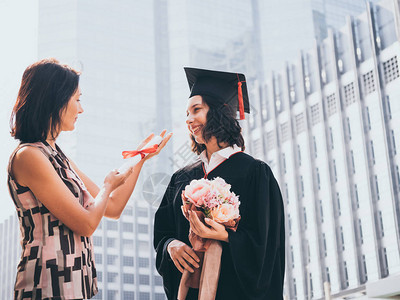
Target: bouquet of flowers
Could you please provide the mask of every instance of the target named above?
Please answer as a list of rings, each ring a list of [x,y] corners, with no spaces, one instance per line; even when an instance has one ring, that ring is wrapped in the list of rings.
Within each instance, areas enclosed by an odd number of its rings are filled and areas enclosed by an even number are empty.
[[[236,231],[240,218],[239,207],[240,203],[238,195],[231,191],[231,185],[227,184],[224,179],[217,177],[212,180],[205,179],[193,180],[185,188],[182,192],[182,211],[185,217],[189,219],[188,211],[195,212],[203,224],[206,217],[213,220],[218,223],[224,225],[226,229]],[[188,287],[196,288],[200,287],[199,298],[207,299],[211,289],[215,298],[215,295],[219,276],[220,260],[222,252],[222,247],[219,241],[202,238],[190,230],[189,235],[189,240],[194,250],[201,260],[199,268],[192,274],[185,270],[181,280],[179,291],[179,295],[184,299],[186,295]],[[202,281],[207,282],[207,286],[202,286]],[[207,281],[202,279],[207,277]],[[201,296],[203,289],[203,298]],[[208,293],[207,297],[204,293]]]

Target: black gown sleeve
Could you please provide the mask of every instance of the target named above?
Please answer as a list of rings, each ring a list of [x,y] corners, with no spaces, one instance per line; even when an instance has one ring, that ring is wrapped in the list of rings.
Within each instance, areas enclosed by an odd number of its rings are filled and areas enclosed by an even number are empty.
[[[160,205],[155,215],[154,226],[154,247],[156,251],[156,269],[163,278],[164,289],[168,299],[173,299],[176,287],[179,285],[179,281],[181,276],[180,273],[175,266],[167,251],[167,247],[170,242],[177,237],[176,227],[174,213],[174,207],[173,205],[176,192],[175,183],[175,173],[171,179]]]
[[[255,160],[250,167],[247,175],[245,192],[240,196],[241,206],[241,218],[238,228],[236,232],[229,231],[229,247],[235,272],[242,290],[245,291],[249,299],[282,299],[283,282],[285,263],[285,250],[284,213],[281,193],[278,185],[269,167],[263,162]]]

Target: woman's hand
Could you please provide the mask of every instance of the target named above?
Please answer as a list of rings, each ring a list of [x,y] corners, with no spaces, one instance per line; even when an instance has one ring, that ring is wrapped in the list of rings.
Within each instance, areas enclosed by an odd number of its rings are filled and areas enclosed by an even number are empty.
[[[193,249],[186,244],[181,241],[175,239],[170,242],[167,247],[167,250],[177,269],[182,273],[185,269],[192,273],[194,272],[192,266],[198,268],[199,266],[198,262],[200,261],[198,257],[195,253]]]
[[[120,186],[125,183],[125,182],[132,173],[134,168],[132,167],[127,170],[127,171],[123,173],[119,173],[117,169],[112,171],[105,177],[104,182],[104,186],[110,190],[110,192],[113,191]]]
[[[224,225],[218,223],[208,218],[204,219],[207,225],[211,226],[209,227],[205,226],[200,220],[197,215],[197,214],[191,211],[188,211],[191,230],[197,235],[203,238],[207,238],[227,242],[229,242],[229,237]]]
[[[149,154],[144,157],[144,160],[147,160],[159,154],[162,149],[167,143],[171,137],[172,136],[172,132],[167,135],[165,136],[166,133],[166,130],[163,130],[160,135],[163,139],[159,146],[158,147],[156,152],[152,153]],[[150,134],[145,140],[144,139],[138,147],[137,150],[141,150],[147,143],[151,141],[151,140],[154,136],[154,134]],[[164,139],[164,135],[165,137]]]

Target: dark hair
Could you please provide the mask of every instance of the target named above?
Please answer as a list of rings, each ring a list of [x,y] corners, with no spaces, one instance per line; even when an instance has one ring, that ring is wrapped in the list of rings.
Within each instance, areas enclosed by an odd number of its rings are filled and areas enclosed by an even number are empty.
[[[209,108],[206,118],[206,123],[202,130],[202,136],[205,142],[208,142],[212,137],[216,138],[219,147],[222,148],[221,143],[225,143],[229,146],[238,145],[244,152],[245,148],[244,139],[241,132],[241,128],[237,119],[236,118],[236,112],[228,105],[224,104],[212,97],[207,95],[201,95],[203,103],[207,104]],[[190,135],[192,142],[192,151],[199,154],[206,149],[206,145],[197,143],[192,135]]]
[[[22,80],[17,99],[12,112],[10,121],[11,131],[11,135],[22,142],[34,142],[46,140],[50,132],[52,138],[56,138],[59,133],[59,129],[61,121],[61,115],[66,108],[69,101],[78,88],[80,73],[68,66],[60,64],[55,58],[41,60],[27,67],[22,77]]]

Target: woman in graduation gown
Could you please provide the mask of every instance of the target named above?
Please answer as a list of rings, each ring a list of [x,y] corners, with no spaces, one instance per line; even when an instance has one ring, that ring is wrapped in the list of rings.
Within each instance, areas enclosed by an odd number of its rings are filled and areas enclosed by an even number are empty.
[[[272,172],[267,164],[242,152],[245,148],[240,126],[236,118],[236,110],[240,111],[240,118],[244,119],[244,111],[249,112],[248,94],[244,74],[239,74],[189,68],[185,70],[191,92],[187,108],[187,124],[192,140],[192,150],[199,155],[199,160],[181,169],[174,173],[155,216],[154,233],[154,244],[156,251],[156,267],[163,279],[164,288],[168,299],[177,299],[178,289],[183,269],[191,272],[199,266],[199,258],[191,247],[188,237],[190,227],[199,236],[220,241],[222,245],[221,267],[216,299],[282,299],[285,262],[284,210],[280,190]],[[181,193],[192,180],[204,178],[211,179],[221,176],[231,187],[231,191],[239,196],[241,217],[236,233],[211,220],[206,221],[207,227],[193,213],[187,221],[180,208],[182,204]],[[186,299],[197,299],[199,291],[190,288]]]

